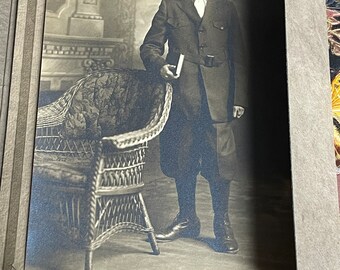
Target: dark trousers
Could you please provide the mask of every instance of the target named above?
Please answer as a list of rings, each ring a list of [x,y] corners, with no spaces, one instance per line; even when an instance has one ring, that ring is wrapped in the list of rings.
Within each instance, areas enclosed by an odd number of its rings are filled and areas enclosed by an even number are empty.
[[[178,196],[178,200],[180,211],[180,216],[187,218],[196,216],[195,205],[195,200],[196,178],[199,173],[209,182],[212,198],[213,206],[215,214],[221,213],[226,213],[228,208],[229,188],[229,182],[234,179],[237,169],[236,152],[235,141],[231,122],[214,122],[210,115],[203,82],[201,75],[199,74],[200,87],[199,91],[201,104],[197,114],[186,118],[186,112],[181,111],[176,103],[176,98],[171,110],[168,122],[160,136],[160,149],[161,167],[164,174],[175,179]]]
[[[237,170],[237,165],[235,141],[231,122],[214,122],[211,117],[208,105],[206,93],[201,72],[197,72],[198,77],[191,80],[197,82],[198,91],[193,91],[192,96],[195,107],[189,118],[186,111],[183,111],[179,105],[181,97],[175,96],[182,91],[176,88],[176,82],[174,85],[174,100],[168,121],[163,131],[160,135],[160,143],[161,167],[164,174],[175,179],[194,179],[199,173],[209,181],[216,181],[225,179],[233,180]],[[182,90],[190,92],[190,88]],[[199,106],[195,103],[200,99]],[[199,96],[194,98],[197,92]]]
[[[207,110],[202,110],[201,115],[196,119],[188,120],[174,107],[170,113],[170,117],[164,130],[161,134],[160,139],[161,167],[164,174],[173,178],[180,179],[191,178],[199,173],[209,181],[212,181],[224,179],[233,180],[237,170],[236,149],[234,136],[231,122],[216,123],[212,121]]]

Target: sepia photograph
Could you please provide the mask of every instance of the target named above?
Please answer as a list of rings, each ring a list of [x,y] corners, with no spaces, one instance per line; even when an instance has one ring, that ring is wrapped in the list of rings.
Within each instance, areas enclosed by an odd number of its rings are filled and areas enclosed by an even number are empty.
[[[90,1],[82,0],[50,1],[46,4],[34,156],[25,269],[109,269],[113,265],[118,269],[222,269],[230,267],[234,269],[293,269],[295,256],[291,196],[291,181],[289,169],[288,104],[284,70],[284,49],[283,6],[275,8],[277,18],[262,13],[262,22],[269,20],[268,28],[258,31],[257,36],[273,30],[275,24],[282,31],[276,35],[282,42],[279,47],[258,48],[250,33],[253,21],[250,4],[245,1],[234,2],[221,0]],[[278,69],[270,75],[278,78],[275,93],[262,79],[255,78],[271,66]],[[277,97],[282,102],[274,108],[263,108],[264,104],[272,102]],[[277,53],[275,62],[270,63],[270,53]],[[265,143],[267,139],[274,144],[275,152]],[[259,61],[253,54],[262,55]]]
[[[7,46],[4,54],[7,58],[1,102],[1,167],[1,222],[6,225],[0,231],[2,269],[56,270],[71,269],[99,270],[112,269],[312,269],[338,269],[339,198],[337,180],[338,127],[336,106],[337,90],[337,1],[320,1],[307,12],[324,38],[299,46],[306,36],[305,24],[297,19],[302,9],[290,0],[273,3],[268,0],[254,2],[239,0],[24,0],[7,4]],[[307,92],[303,91],[308,79],[301,72],[311,66],[316,73]],[[307,152],[311,147],[322,154],[322,159]],[[325,16],[312,16],[321,6]],[[318,53],[310,54],[314,47],[320,46]]]

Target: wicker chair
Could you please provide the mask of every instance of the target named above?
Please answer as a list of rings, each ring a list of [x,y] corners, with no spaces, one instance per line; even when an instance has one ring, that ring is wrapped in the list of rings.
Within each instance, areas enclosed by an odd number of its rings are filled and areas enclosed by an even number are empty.
[[[170,85],[151,78],[145,71],[127,70],[106,70],[93,73],[80,80],[55,102],[47,106],[39,108],[38,114],[34,166],[34,176],[33,185],[38,184],[48,192],[48,200],[58,204],[57,220],[69,236],[82,242],[86,251],[85,262],[85,269],[91,269],[93,253],[102,243],[115,233],[125,231],[147,233],[154,254],[160,254],[155,238],[154,233],[141,192],[143,186],[142,173],[148,141],[159,135],[167,120],[171,103],[172,89]]]

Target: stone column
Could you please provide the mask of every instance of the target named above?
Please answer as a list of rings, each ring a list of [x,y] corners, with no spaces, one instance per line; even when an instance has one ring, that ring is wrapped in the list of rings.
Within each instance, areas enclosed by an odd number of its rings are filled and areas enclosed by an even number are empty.
[[[100,0],[77,0],[76,10],[70,19],[69,29],[68,30],[68,34],[72,36],[95,37],[103,37],[104,24],[104,20],[100,14]]]

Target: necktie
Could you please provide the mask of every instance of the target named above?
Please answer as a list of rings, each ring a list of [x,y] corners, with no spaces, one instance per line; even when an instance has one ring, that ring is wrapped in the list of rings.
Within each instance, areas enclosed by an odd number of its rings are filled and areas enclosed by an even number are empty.
[[[205,8],[207,1],[208,0],[195,0],[194,5],[200,17],[202,18],[204,14]]]

